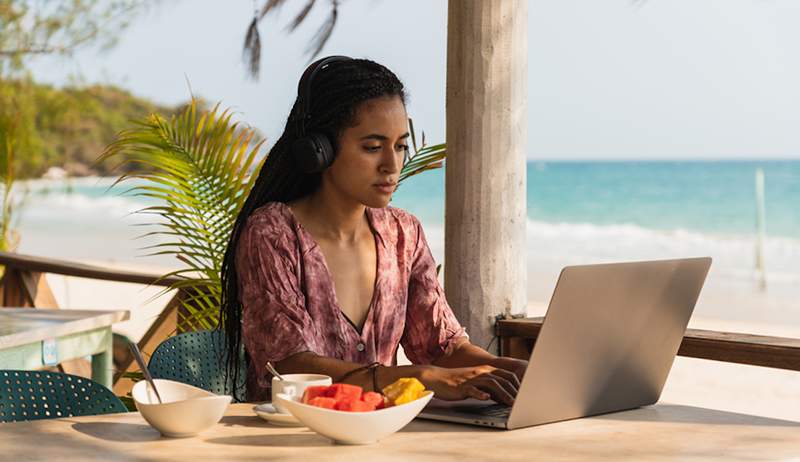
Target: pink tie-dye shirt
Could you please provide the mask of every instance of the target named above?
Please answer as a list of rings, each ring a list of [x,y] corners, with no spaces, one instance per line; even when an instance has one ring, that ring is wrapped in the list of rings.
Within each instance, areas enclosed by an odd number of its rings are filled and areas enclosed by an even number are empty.
[[[367,217],[376,239],[377,272],[373,297],[361,333],[337,305],[333,281],[319,246],[297,220],[290,208],[285,203],[271,202],[256,210],[249,218],[242,232],[236,255],[240,299],[243,305],[242,322],[244,344],[251,360],[248,375],[248,396],[264,396],[271,376],[265,370],[266,361],[277,362],[296,353],[308,351],[324,356],[364,364],[378,362],[384,365],[395,365],[398,344],[402,344],[406,356],[415,364],[428,364],[455,345],[466,335],[447,302],[436,274],[436,265],[418,220],[408,212],[392,207],[366,209]]]

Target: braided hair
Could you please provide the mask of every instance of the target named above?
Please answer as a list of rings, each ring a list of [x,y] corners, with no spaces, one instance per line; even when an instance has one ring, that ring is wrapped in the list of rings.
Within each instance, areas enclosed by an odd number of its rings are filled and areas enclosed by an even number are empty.
[[[230,381],[235,399],[242,382],[241,372],[238,367],[242,343],[242,307],[238,291],[238,278],[235,262],[236,251],[242,230],[248,219],[255,210],[269,202],[289,202],[306,196],[317,190],[321,183],[321,173],[306,174],[297,167],[291,153],[291,145],[300,135],[297,121],[301,115],[303,103],[298,96],[294,103],[282,134],[270,151],[234,224],[221,267],[221,303],[219,321],[219,328],[224,330],[227,343],[226,379]],[[406,99],[403,84],[393,72],[378,63],[365,59],[332,62],[317,73],[310,85],[310,102],[308,118],[305,124],[306,131],[325,134],[333,145],[335,153],[339,151],[339,138],[345,129],[355,125],[357,111],[364,102],[375,98],[397,96],[405,105]],[[245,353],[245,361],[249,364],[249,358]]]

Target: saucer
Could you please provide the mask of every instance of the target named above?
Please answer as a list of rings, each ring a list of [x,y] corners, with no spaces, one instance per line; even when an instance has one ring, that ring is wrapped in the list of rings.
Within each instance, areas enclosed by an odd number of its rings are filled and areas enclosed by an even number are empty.
[[[253,411],[261,418],[274,425],[283,426],[305,426],[297,420],[292,414],[278,412],[276,408],[270,403],[264,403],[253,407]]]

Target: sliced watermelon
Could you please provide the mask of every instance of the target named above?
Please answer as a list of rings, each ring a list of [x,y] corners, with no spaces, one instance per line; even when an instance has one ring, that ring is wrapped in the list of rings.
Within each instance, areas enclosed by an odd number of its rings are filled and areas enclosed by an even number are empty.
[[[360,386],[341,383],[337,383],[330,386],[326,392],[325,396],[333,398],[338,402],[346,400],[358,400],[361,398],[363,390]]]
[[[335,409],[340,411],[355,412],[366,412],[375,410],[375,405],[356,399],[345,399],[337,402]]]
[[[384,406],[384,398],[381,394],[374,392],[367,392],[362,395],[361,400],[367,403],[373,405],[377,409],[382,409]]]
[[[327,397],[318,396],[311,399],[307,404],[318,407],[329,409],[335,409],[337,404],[335,399]]]
[[[329,386],[312,386],[305,389],[302,399],[303,403],[307,404],[313,399],[320,396],[326,396]]]

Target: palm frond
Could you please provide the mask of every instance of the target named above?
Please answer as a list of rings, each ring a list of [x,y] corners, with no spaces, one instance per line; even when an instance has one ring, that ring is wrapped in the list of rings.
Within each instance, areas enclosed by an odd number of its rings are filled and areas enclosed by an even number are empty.
[[[338,0],[331,0],[331,10],[326,20],[317,32],[306,50],[309,56],[309,63],[317,57],[331,36],[336,24],[338,17],[338,12],[339,4]]]
[[[262,8],[259,14],[259,19],[263,18],[267,14],[274,9],[277,10],[285,3],[288,1],[286,0],[268,0]]]
[[[398,181],[399,183],[410,177],[424,172],[425,171],[442,167],[446,156],[446,145],[442,143],[431,146],[426,146],[424,130],[422,133],[422,144],[418,146],[417,141],[416,132],[414,128],[413,120],[409,118],[409,122],[411,145],[414,151],[402,168]]]
[[[248,75],[255,80],[258,80],[260,72],[261,52],[261,44],[260,35],[258,31],[258,19],[254,17],[249,26],[245,35],[245,40],[243,50],[243,59],[247,66],[247,75]]]
[[[217,105],[206,111],[198,111],[198,101],[194,98],[183,112],[168,119],[156,114],[135,123],[131,129],[121,132],[115,141],[105,149],[98,162],[116,159],[120,168],[124,166],[133,170],[118,178],[115,184],[136,178],[141,182],[125,190],[124,194],[149,198],[158,203],[135,212],[154,218],[143,224],[154,229],[139,237],[158,237],[162,242],[141,248],[149,255],[172,255],[182,263],[183,268],[166,274],[163,278],[174,276],[185,278],[172,284],[169,289],[178,289],[190,294],[204,294],[184,297],[183,308],[194,323],[205,326],[213,324],[220,304],[220,268],[234,221],[253,185],[251,172],[260,169],[264,157],[259,155],[264,141],[254,142],[256,132],[233,121],[231,110],[223,110]]]
[[[294,19],[288,28],[288,32],[294,32],[299,25],[303,22],[313,7],[316,0],[308,0],[305,6],[298,14]]]
[[[247,67],[247,75],[253,79],[257,80],[260,74],[261,54],[262,49],[258,27],[259,22],[267,15],[277,11],[285,4],[290,3],[286,0],[267,0],[261,9],[257,11],[247,27],[243,49],[243,58]],[[309,56],[309,62],[319,55],[332,34],[338,18],[340,5],[340,0],[328,0],[330,7],[329,14],[310,42],[306,51]],[[289,33],[294,32],[309,16],[310,12],[316,4],[316,0],[307,0],[301,10],[296,14],[291,22],[284,30]]]

